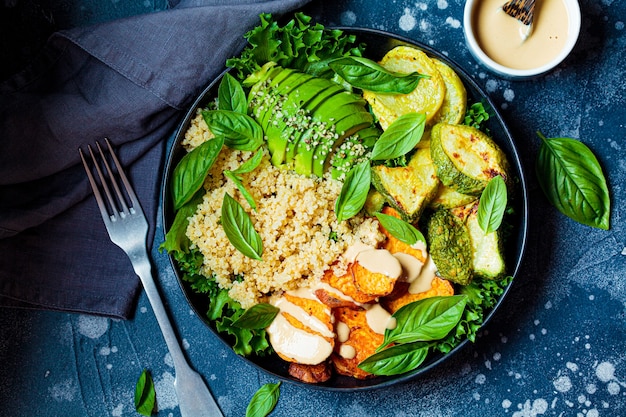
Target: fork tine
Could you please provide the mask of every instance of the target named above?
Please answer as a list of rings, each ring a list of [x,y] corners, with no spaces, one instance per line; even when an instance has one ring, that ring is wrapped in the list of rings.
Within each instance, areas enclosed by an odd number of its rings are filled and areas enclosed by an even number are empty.
[[[132,186],[131,185],[115,153],[114,153],[108,138],[105,138],[105,142],[107,145],[111,155],[113,161],[119,174],[121,180],[130,199],[131,204],[131,208],[133,208],[137,211],[141,212],[141,206]],[[117,190],[117,183],[115,186]],[[120,194],[118,188],[118,195]]]
[[[110,166],[106,156],[103,151],[101,147],[99,142],[96,142],[96,145],[100,154],[109,179],[114,190],[118,201],[121,206],[119,212],[125,214],[129,214],[130,212],[123,193],[121,191],[116,180],[113,172]],[[108,147],[109,153],[114,161],[119,175],[123,178],[126,178],[108,140],[105,139]],[[109,198],[113,205],[114,201],[110,196]],[[101,180],[103,179],[101,175]]]
[[[110,219],[110,215],[107,208],[106,204],[103,198],[101,193],[83,153],[82,149],[79,148],[79,153],[85,170],[93,192],[100,210],[102,218],[106,221],[106,219]],[[94,157],[90,147],[88,147],[93,160]]]

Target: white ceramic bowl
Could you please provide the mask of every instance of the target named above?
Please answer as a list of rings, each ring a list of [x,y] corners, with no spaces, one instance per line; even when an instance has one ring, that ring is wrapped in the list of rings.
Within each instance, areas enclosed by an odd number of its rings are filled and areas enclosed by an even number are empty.
[[[463,25],[466,42],[470,51],[477,61],[494,73],[500,76],[508,79],[517,80],[530,79],[545,73],[553,69],[557,66],[567,57],[574,47],[578,39],[581,27],[581,17],[580,6],[577,0],[563,0],[567,11],[569,21],[567,37],[564,47],[561,50],[553,59],[546,63],[535,68],[527,69],[522,69],[510,68],[495,61],[484,52],[477,40],[474,15],[483,0],[467,0],[465,5]],[[507,0],[502,0],[503,5]]]

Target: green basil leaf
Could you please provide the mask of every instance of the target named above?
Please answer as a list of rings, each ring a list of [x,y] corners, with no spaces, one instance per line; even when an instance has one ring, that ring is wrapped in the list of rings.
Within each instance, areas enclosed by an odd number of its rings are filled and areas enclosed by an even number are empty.
[[[263,131],[261,126],[251,117],[245,114],[227,110],[205,110],[201,113],[211,132],[216,136],[223,136],[225,143],[229,148],[244,151],[254,151],[258,149],[263,142]]]
[[[234,174],[240,174],[247,173],[251,172],[259,166],[262,160],[263,155],[263,151],[264,150],[260,149],[249,159],[244,162],[241,166],[231,172]]]
[[[225,73],[218,87],[218,110],[227,110],[245,114],[247,113],[247,99],[244,91],[241,85],[233,76],[228,73]]]
[[[165,250],[170,253],[177,252],[188,252],[190,240],[186,235],[186,230],[189,223],[189,219],[195,212],[199,203],[202,201],[204,195],[204,191],[198,191],[190,201],[186,203],[177,211],[173,222],[170,228],[167,232],[163,243],[159,247],[160,250]]]
[[[222,206],[221,215],[221,223],[227,237],[233,246],[244,255],[250,258],[258,260],[262,260],[261,256],[263,249],[262,241],[259,235],[256,231],[250,218],[241,205],[227,193],[225,193]]]
[[[387,376],[405,373],[417,368],[423,363],[427,356],[430,344],[425,342],[416,342],[404,344],[396,345],[374,354],[370,356],[360,363],[358,367],[367,372],[377,375],[383,375]]]
[[[174,169],[171,180],[171,184],[172,196],[175,210],[179,209],[193,197],[197,191],[201,188],[208,173],[211,167],[217,158],[224,144],[224,137],[218,136],[201,144],[183,157]]]
[[[396,217],[382,213],[377,212],[375,215],[385,230],[387,230],[390,234],[406,244],[411,245],[415,244],[418,240],[426,244],[425,238],[421,232],[408,222]]]
[[[504,180],[501,176],[497,176],[491,179],[482,193],[479,202],[477,216],[478,223],[481,229],[487,234],[496,231],[501,225],[506,208],[507,202],[507,188]]]
[[[610,210],[610,197],[606,181],[600,165],[594,154],[584,143],[572,138],[548,138],[537,132],[542,141],[537,158],[536,173],[540,186],[551,204],[565,215],[582,224],[605,230],[609,230]]]
[[[359,213],[365,203],[370,188],[371,178],[371,172],[369,160],[365,160],[353,167],[347,174],[339,196],[335,204],[335,212],[338,222],[348,219]]]
[[[270,325],[280,310],[276,307],[267,303],[261,303],[255,305],[248,309],[236,320],[232,324],[233,326],[241,328],[252,329],[264,329]]]
[[[374,145],[371,156],[371,160],[390,160],[404,155],[413,149],[420,141],[424,131],[426,118],[424,114],[418,113],[407,113],[397,118],[381,135]]]
[[[156,392],[152,378],[149,372],[144,369],[141,374],[136,384],[135,391],[134,402],[136,411],[142,415],[147,416],[151,416],[155,410],[156,400]]]
[[[396,327],[385,331],[384,341],[379,349],[392,343],[409,343],[421,341],[433,341],[442,339],[455,327],[461,318],[467,302],[467,295],[455,295],[453,296],[437,296],[416,301],[404,306],[392,315],[396,320]]]
[[[377,63],[369,59],[361,57],[345,57],[334,60],[329,63],[330,68],[352,86],[365,90],[382,93],[403,94],[411,93],[415,89],[418,84],[420,79],[428,76],[416,72],[405,74],[389,71]]]
[[[234,182],[238,189],[244,197],[252,209],[256,211],[257,207],[253,197],[252,196],[242,183],[241,178],[236,175],[231,171],[225,170],[224,173],[225,176]]]
[[[270,383],[265,384],[259,388],[259,389],[253,396],[246,410],[246,417],[266,417],[274,409],[278,401],[280,394],[280,382],[274,384]]]

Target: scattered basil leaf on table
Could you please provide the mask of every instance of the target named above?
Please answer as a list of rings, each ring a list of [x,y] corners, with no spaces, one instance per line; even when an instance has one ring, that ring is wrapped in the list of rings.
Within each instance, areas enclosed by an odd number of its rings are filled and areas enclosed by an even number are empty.
[[[218,110],[227,110],[247,114],[247,107],[248,107],[246,95],[241,85],[233,76],[228,73],[225,73],[218,87]]]
[[[156,400],[156,392],[152,378],[149,372],[144,369],[141,374],[136,384],[134,402],[136,411],[142,415],[147,416],[151,416],[155,410]]]
[[[224,144],[224,138],[219,136],[205,142],[188,153],[182,158],[173,171],[171,182],[172,190],[172,196],[174,204],[174,209],[178,210],[193,197],[196,192],[201,188],[207,175],[209,170],[217,158]]]
[[[253,396],[246,409],[246,417],[265,417],[274,409],[278,401],[280,394],[280,382],[276,383],[268,383],[261,386],[257,392]]]
[[[259,303],[244,311],[244,313],[232,323],[232,325],[240,328],[253,329],[264,329],[270,325],[280,310],[276,307],[267,303]]]
[[[374,354],[359,363],[358,367],[363,370],[372,374],[388,376],[402,374],[417,368],[423,363],[427,356],[430,344],[426,342],[415,342],[411,343],[396,345]]]
[[[338,222],[348,219],[359,213],[365,203],[370,188],[371,178],[371,172],[369,160],[365,160],[353,167],[347,174],[339,196],[335,204],[335,212]]]
[[[241,205],[232,197],[227,193],[225,193],[222,206],[221,215],[221,223],[227,237],[233,246],[244,255],[250,258],[258,260],[262,260],[263,243],[260,237],[256,231],[250,218]]]
[[[339,58],[329,63],[330,68],[352,86],[365,90],[381,93],[400,94],[407,94],[412,92],[416,87],[421,79],[429,76],[415,72],[407,74],[405,74],[390,71],[374,61],[363,57],[354,56]]]
[[[244,197],[252,209],[256,211],[257,207],[253,197],[250,193],[245,187],[240,177],[236,175],[233,171],[226,170],[222,173],[233,182]]]
[[[408,113],[399,117],[384,131],[376,142],[372,150],[371,160],[387,160],[397,158],[406,154],[413,149],[420,141],[424,131],[426,119],[425,115],[420,113]]]
[[[229,148],[244,151],[255,151],[264,143],[263,131],[262,127],[251,117],[246,114],[227,110],[204,110],[202,113],[204,119],[211,132],[216,136],[223,136],[225,143]]]
[[[506,208],[507,202],[507,188],[504,179],[500,176],[496,176],[490,180],[481,195],[479,202],[477,216],[478,223],[482,230],[487,234],[496,231],[500,226],[502,222]]]
[[[387,230],[390,234],[406,244],[413,245],[419,241],[426,244],[425,238],[421,232],[408,222],[396,217],[382,213],[375,213],[375,215],[385,230]]]
[[[536,174],[541,188],[551,204],[555,206],[561,213],[582,224],[605,230],[609,230],[610,210],[610,197],[606,181],[600,165],[594,154],[584,143],[572,138],[546,138],[541,132],[537,132],[538,137],[543,141],[537,157],[536,168]]]
[[[392,315],[396,320],[396,327],[385,331],[384,340],[378,350],[392,343],[409,343],[421,341],[432,341],[442,339],[456,326],[460,319],[467,303],[467,295],[456,295],[452,296],[441,296],[431,297],[413,302],[404,306]]]

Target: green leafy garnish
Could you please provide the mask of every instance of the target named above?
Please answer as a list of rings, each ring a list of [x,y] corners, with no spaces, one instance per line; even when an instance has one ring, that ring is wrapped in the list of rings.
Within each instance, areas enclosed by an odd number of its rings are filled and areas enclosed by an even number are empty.
[[[174,209],[178,210],[193,197],[196,192],[201,188],[207,175],[209,170],[217,158],[224,144],[224,138],[220,136],[205,142],[191,151],[182,158],[173,171],[171,182],[172,196],[174,204]]]
[[[259,166],[262,160],[263,154],[263,149],[259,149],[250,159],[247,160],[236,169],[230,172],[234,174],[242,174],[251,172]]]
[[[228,110],[204,110],[202,113],[204,119],[211,132],[216,136],[224,136],[224,142],[229,148],[244,151],[255,151],[264,143],[263,130],[256,120],[246,114]]]
[[[260,387],[258,391],[254,394],[247,407],[246,412],[246,417],[266,417],[274,409],[278,401],[280,394],[280,382],[276,383],[267,383]]]
[[[375,215],[385,230],[387,230],[392,236],[409,245],[413,245],[419,241],[426,244],[425,238],[421,232],[409,223],[399,218],[376,211]]]
[[[376,142],[373,148],[371,156],[371,160],[390,160],[403,156],[415,148],[415,147],[421,140],[424,130],[426,118],[424,114],[416,113],[407,113],[397,118],[382,134]]]
[[[246,200],[252,209],[256,211],[257,207],[253,197],[243,184],[241,177],[237,176],[233,171],[225,170],[223,173],[225,177],[229,178],[236,186],[240,192]]]
[[[165,250],[170,253],[182,251],[186,253],[189,249],[189,245],[190,241],[186,235],[186,230],[189,223],[188,219],[195,213],[198,205],[202,200],[203,196],[203,192],[197,192],[191,200],[186,203],[177,211],[173,222],[165,237],[165,241],[159,247],[160,250]]]
[[[335,205],[335,212],[338,222],[348,219],[359,213],[365,203],[370,188],[371,178],[371,172],[369,160],[365,160],[353,167],[347,174],[339,196]]]
[[[365,90],[381,93],[398,94],[407,94],[413,91],[416,87],[421,79],[429,76],[414,72],[409,74],[405,74],[389,71],[377,63],[369,59],[361,57],[344,57],[332,61],[329,65],[331,69],[352,86]]]
[[[484,129],[484,124],[490,117],[488,112],[486,111],[482,102],[478,102],[473,104],[467,109],[466,114],[464,118],[463,124],[479,129],[488,133],[486,129]]]
[[[136,384],[135,391],[134,402],[136,411],[142,415],[147,416],[151,416],[155,410],[156,404],[156,392],[152,378],[149,372],[144,369],[141,374]]]
[[[251,329],[264,329],[270,325],[280,310],[276,307],[270,304],[264,303],[259,303],[246,310],[243,314],[234,321],[232,325],[240,328]]]
[[[540,132],[536,133],[542,141],[537,158],[536,173],[540,186],[550,203],[556,207],[561,213],[582,224],[605,230],[609,230],[610,208],[610,197],[606,181],[600,165],[594,154],[584,143],[572,138],[547,138]]]
[[[246,95],[240,83],[231,75],[229,73],[225,73],[218,87],[218,110],[225,110],[237,112],[246,114],[247,110],[247,100]]]
[[[477,216],[478,223],[482,230],[487,234],[496,231],[501,225],[505,212],[507,204],[507,188],[503,178],[499,175],[491,179],[482,193],[479,202]]]
[[[251,219],[240,204],[227,193],[225,193],[222,206],[221,217],[221,223],[227,237],[233,246],[244,255],[250,258],[258,260],[262,260],[261,256],[263,251],[263,246],[261,238],[254,228]]]
[[[388,376],[402,374],[417,368],[423,363],[427,356],[429,351],[430,343],[424,342],[415,342],[404,344],[396,345],[379,352],[375,353],[359,363],[358,367],[365,371],[375,375],[381,375]]]
[[[423,341],[433,341],[443,339],[458,323],[467,303],[467,296],[459,295],[452,296],[441,296],[431,297],[413,302],[402,307],[393,315],[397,323],[395,328],[386,330],[382,347],[387,346],[392,343],[396,344]]]

